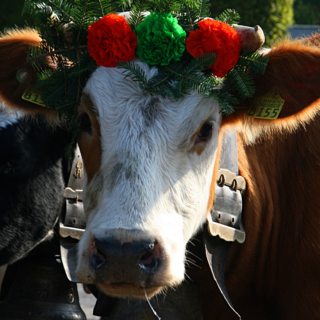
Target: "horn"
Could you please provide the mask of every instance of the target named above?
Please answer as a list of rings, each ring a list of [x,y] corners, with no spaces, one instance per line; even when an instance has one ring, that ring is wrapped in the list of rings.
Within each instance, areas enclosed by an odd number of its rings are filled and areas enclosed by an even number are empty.
[[[257,25],[254,27],[250,27],[239,25],[235,25],[233,26],[238,35],[240,39],[241,45],[243,52],[248,53],[254,52],[260,48],[261,48],[265,41],[265,36],[263,31],[261,27]]]

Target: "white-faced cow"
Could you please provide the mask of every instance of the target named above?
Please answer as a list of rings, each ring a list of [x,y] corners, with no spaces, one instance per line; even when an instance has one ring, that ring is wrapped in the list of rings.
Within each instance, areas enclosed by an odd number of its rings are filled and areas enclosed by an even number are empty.
[[[319,269],[320,265],[319,172],[320,131],[318,121],[320,90],[320,49],[296,41],[282,43],[268,53],[269,61],[266,73],[255,80],[256,92],[253,98],[243,101],[233,114],[226,117],[222,116],[218,102],[196,93],[177,100],[152,95],[144,91],[118,67],[98,67],[84,89],[79,110],[82,126],[78,141],[84,161],[86,180],[84,203],[87,217],[87,229],[80,242],[76,275],[84,283],[96,283],[105,294],[121,297],[143,298],[145,289],[150,298],[165,288],[179,285],[184,280],[186,244],[205,223],[213,203],[217,173],[217,165],[221,145],[219,139],[224,128],[233,127],[238,133],[238,153],[240,173],[247,181],[243,218],[246,235],[245,244],[232,244],[225,271],[227,288],[235,307],[245,319],[316,319],[320,317],[320,280]],[[25,85],[16,80],[17,71],[28,66],[26,59],[28,47],[38,42],[36,32],[29,30],[20,37],[20,33],[12,33],[0,39],[0,93],[4,99],[28,112],[45,114],[48,110],[19,100]],[[193,278],[201,284],[204,319],[229,319],[229,314],[216,290],[212,285],[207,266]],[[256,98],[270,92],[275,87],[285,102],[277,120],[264,120],[247,117],[247,111]],[[136,59],[132,62],[143,69],[147,77],[152,77],[158,70]]]

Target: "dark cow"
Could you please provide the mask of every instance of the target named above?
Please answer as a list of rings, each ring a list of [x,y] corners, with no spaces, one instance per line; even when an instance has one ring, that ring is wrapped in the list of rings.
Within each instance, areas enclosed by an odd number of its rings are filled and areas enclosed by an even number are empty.
[[[13,112],[4,104],[0,110],[0,235],[0,265],[10,264],[21,258],[38,244],[50,235],[61,211],[63,202],[63,191],[66,185],[70,168],[70,160],[65,159],[65,149],[70,141],[70,133],[61,127],[50,127],[42,116],[31,117],[21,112]]]

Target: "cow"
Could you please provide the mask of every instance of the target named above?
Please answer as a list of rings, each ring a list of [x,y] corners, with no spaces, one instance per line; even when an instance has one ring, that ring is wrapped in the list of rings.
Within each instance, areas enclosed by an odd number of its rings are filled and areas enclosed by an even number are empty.
[[[71,160],[65,157],[66,148],[71,140],[71,133],[65,128],[48,126],[48,122],[40,115],[31,116],[24,112],[12,110],[0,101],[1,106],[0,111],[0,216],[0,265],[11,264],[23,257],[40,243],[53,235],[53,228],[57,221],[63,206],[63,191],[67,183],[71,164]]]
[[[56,258],[60,252],[58,232],[59,217],[63,218],[69,203],[72,207],[73,200],[65,200],[64,195],[65,187],[71,183],[69,179],[74,155],[74,146],[70,130],[64,126],[56,126],[48,125],[48,121],[41,115],[33,115],[23,112],[14,110],[0,100],[0,252],[0,319],[10,317],[24,319],[34,313],[39,316],[47,319],[53,315],[48,306],[53,306],[55,315],[64,317],[68,314],[85,320],[85,315],[79,305],[79,299],[76,284],[69,282],[62,265]],[[65,293],[71,291],[73,295],[73,301],[68,310],[63,306]],[[66,152],[70,147],[70,155]]]
[[[196,92],[175,100],[147,93],[119,67],[98,67],[86,84],[78,110],[81,126],[78,141],[84,162],[85,174],[84,205],[87,218],[87,228],[78,246],[77,278],[84,283],[95,283],[106,295],[137,298],[151,297],[170,287],[178,286],[184,280],[186,245],[193,236],[204,228],[214,201],[222,134],[230,128],[237,131],[237,143],[240,173],[248,183],[244,201],[243,220],[246,236],[244,244],[232,243],[225,270],[226,284],[232,302],[244,319],[316,319],[320,317],[319,296],[320,275],[318,271],[320,263],[318,208],[319,147],[320,49],[297,40],[282,42],[268,52],[269,61],[265,74],[254,79],[256,91],[252,98],[241,100],[231,115],[223,116],[218,102]],[[20,37],[21,31],[12,32],[0,38],[0,96],[11,105],[31,114],[44,114],[52,125],[52,111],[21,100],[21,96],[26,86],[34,81],[35,74],[26,60],[28,47],[38,43],[37,32],[29,29]],[[198,262],[203,268],[190,273],[193,280],[200,285],[204,319],[229,319],[230,314],[216,288],[212,284],[212,277],[207,264]],[[285,102],[278,119],[259,119],[248,116],[265,95],[275,90]],[[149,79],[158,71],[136,58],[132,63],[140,67]],[[20,84],[15,75],[22,68],[27,69],[28,79]]]

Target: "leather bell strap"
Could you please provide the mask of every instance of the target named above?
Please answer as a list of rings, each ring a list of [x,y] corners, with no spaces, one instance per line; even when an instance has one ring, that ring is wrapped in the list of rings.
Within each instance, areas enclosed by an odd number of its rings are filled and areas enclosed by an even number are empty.
[[[219,166],[220,167],[218,181],[216,185],[216,192],[214,204],[214,208],[208,218],[208,223],[207,228],[204,232],[204,243],[207,261],[209,265],[213,278],[216,284],[231,312],[236,319],[241,319],[240,315],[236,312],[228,295],[227,290],[225,285],[224,270],[229,250],[232,242],[237,241],[241,244],[245,239],[245,234],[242,223],[242,197],[241,193],[245,191],[245,182],[243,178],[238,176],[238,166],[237,143],[236,131],[229,130],[224,133]]]
[[[65,209],[65,214],[61,215],[59,224],[60,244],[61,259],[68,279],[73,282],[79,282],[75,276],[75,272],[77,260],[77,244],[85,230],[86,224],[86,220],[83,205],[83,201],[82,197],[84,181],[83,172],[83,164],[82,159],[78,145],[77,144],[75,151],[74,157],[71,168],[67,186],[64,191],[64,196],[66,204]]]
[[[72,282],[79,282],[75,274],[77,263],[77,255],[78,247],[77,245],[86,227],[86,220],[83,205],[83,200],[82,195],[84,183],[83,172],[83,164],[81,154],[77,144],[67,186],[64,192],[64,196],[66,201],[66,205],[65,216],[60,218],[59,230],[60,236],[60,246],[61,260],[68,279]],[[87,286],[92,293],[97,299],[94,309],[94,315],[104,316],[108,316],[111,312],[115,304],[118,299],[103,294],[94,284]]]

